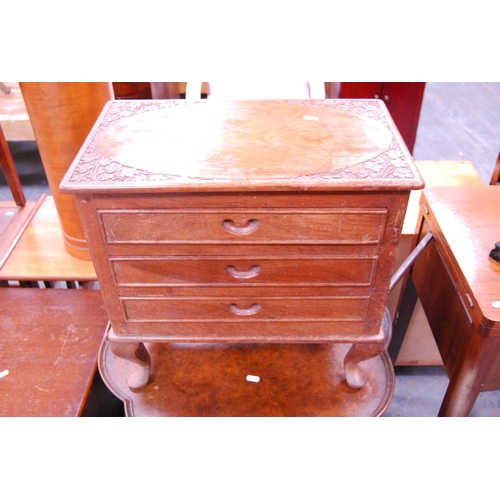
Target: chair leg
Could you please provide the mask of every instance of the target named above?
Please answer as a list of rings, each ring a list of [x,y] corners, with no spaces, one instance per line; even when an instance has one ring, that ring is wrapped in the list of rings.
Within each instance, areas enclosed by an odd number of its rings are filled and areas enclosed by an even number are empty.
[[[19,177],[16,170],[10,151],[1,126],[0,127],[0,166],[14,198],[16,205],[23,206],[27,203],[24,194]]]

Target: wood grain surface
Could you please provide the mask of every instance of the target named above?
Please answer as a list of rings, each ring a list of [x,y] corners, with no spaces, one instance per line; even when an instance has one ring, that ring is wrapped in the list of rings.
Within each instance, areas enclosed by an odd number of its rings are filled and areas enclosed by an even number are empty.
[[[357,367],[382,353],[386,338],[380,329],[410,190],[423,188],[423,181],[384,104],[378,100],[331,100],[295,101],[228,101],[224,102],[146,101],[112,102],[106,106],[62,182],[61,191],[75,196],[112,326],[111,353],[135,366],[125,378],[134,390],[144,389],[149,379],[149,358],[143,342],[286,343],[310,344],[314,342],[355,343],[344,358],[345,377],[350,388],[361,389],[368,379]],[[222,300],[214,299],[220,289]]]
[[[108,322],[100,290],[67,290],[15,288],[0,288],[0,372],[9,372],[0,379],[0,416],[78,416],[83,413],[97,365],[97,356]]]
[[[363,362],[363,367],[369,375],[367,383],[360,389],[353,389],[347,385],[342,362],[350,346],[338,344],[289,345],[283,344],[146,344],[152,358],[151,381],[144,389],[131,391],[125,383],[130,363],[113,355],[109,348],[109,343],[105,341],[100,357],[100,368],[104,379],[114,394],[125,402],[126,415],[131,416],[226,417],[249,417],[378,416],[385,411],[393,395],[395,381],[392,367],[386,354]],[[260,378],[258,382],[247,381],[248,375]]]

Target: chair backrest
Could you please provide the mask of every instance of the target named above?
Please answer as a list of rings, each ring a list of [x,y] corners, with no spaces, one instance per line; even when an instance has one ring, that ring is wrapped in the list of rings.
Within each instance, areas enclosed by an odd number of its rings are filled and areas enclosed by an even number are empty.
[[[24,206],[26,202],[25,196],[22,187],[10,150],[1,126],[0,124],[0,166],[17,206]]]

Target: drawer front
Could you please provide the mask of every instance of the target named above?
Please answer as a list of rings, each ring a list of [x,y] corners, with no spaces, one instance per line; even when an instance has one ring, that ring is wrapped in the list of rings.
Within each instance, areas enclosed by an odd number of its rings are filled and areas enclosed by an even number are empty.
[[[378,258],[303,259],[285,258],[268,259],[212,258],[195,257],[189,258],[109,258],[117,286],[194,286],[220,284],[231,284],[237,286],[268,284],[277,284],[297,286],[304,284],[321,284],[345,286],[370,286],[373,282]]]
[[[190,243],[195,244],[258,243],[270,244],[274,243],[329,244],[374,244],[380,242],[385,226],[387,213],[385,209],[349,209],[294,211],[293,210],[253,211],[243,210],[228,212],[209,210],[199,211],[158,210],[124,210],[120,211],[100,210],[99,213],[104,241],[108,243],[133,243],[168,244]]]
[[[370,297],[362,296],[360,297],[326,297],[318,298],[310,297],[282,298],[250,297],[203,298],[195,297],[180,299],[149,297],[122,297],[121,302],[124,315],[128,322],[166,322],[200,321],[205,323],[230,321],[235,322],[274,321],[280,322],[295,321],[364,321]]]

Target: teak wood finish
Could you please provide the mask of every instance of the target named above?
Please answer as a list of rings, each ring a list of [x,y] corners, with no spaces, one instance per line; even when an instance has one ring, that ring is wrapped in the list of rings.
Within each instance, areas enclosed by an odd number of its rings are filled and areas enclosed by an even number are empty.
[[[500,188],[496,186],[466,186],[449,188],[445,187],[428,188],[423,192],[421,200],[419,240],[431,231],[434,238],[415,263],[412,272],[412,278],[430,325],[450,381],[438,416],[468,416],[480,392],[500,389],[500,309],[494,305],[500,298],[500,263],[489,257],[489,253],[499,239],[500,225],[497,218],[500,208]]]
[[[61,184],[61,192],[74,193],[112,326],[108,336],[111,352],[136,364],[129,374],[128,386],[137,390],[148,385],[151,360],[143,342],[254,343],[354,343],[345,358],[347,384],[356,388],[364,387],[367,377],[358,364],[383,352],[385,338],[381,324],[410,190],[423,188],[422,180],[382,101],[375,100],[349,100],[193,102],[149,101],[109,102]]]

